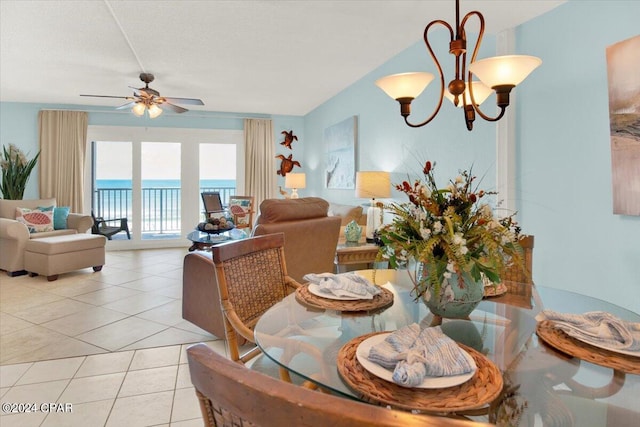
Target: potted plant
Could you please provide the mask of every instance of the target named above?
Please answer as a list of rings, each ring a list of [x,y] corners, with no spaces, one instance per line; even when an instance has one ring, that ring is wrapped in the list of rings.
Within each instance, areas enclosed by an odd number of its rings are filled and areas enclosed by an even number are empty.
[[[19,200],[23,199],[24,191],[30,175],[37,162],[40,153],[39,151],[33,159],[28,160],[23,152],[13,144],[10,144],[8,149],[3,145],[3,156],[0,161],[0,165],[2,170],[2,181],[0,185],[0,190],[4,199],[15,200]]]
[[[432,313],[441,317],[466,318],[481,300],[484,294],[484,282],[499,283],[504,269],[515,264],[524,270],[523,250],[518,241],[519,230],[512,215],[498,219],[484,197],[495,193],[479,189],[470,170],[461,171],[460,175],[443,187],[437,185],[434,175],[435,164],[427,161],[423,169],[424,180],[417,179],[411,184],[406,180],[395,188],[408,196],[409,202],[392,204],[386,207],[394,215],[394,219],[379,230],[379,237],[383,244],[378,255],[388,260],[391,268],[408,267],[415,261],[414,291],[415,299],[423,298]]]

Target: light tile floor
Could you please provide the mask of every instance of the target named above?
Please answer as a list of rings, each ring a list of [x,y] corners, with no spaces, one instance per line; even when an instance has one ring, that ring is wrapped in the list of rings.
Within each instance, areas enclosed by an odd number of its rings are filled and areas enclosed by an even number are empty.
[[[18,426],[201,426],[202,422],[197,399],[189,377],[185,350],[190,343],[205,342],[215,350],[225,354],[224,342],[186,321],[181,317],[182,264],[186,249],[157,249],[153,250],[107,252],[106,264],[101,272],[95,273],[90,268],[63,275],[56,281],[50,283],[43,277],[22,276],[11,278],[0,272],[0,399],[2,403],[36,403],[39,410],[42,403],[72,404],[72,412],[55,412],[7,413],[4,405],[0,418],[1,427]]]

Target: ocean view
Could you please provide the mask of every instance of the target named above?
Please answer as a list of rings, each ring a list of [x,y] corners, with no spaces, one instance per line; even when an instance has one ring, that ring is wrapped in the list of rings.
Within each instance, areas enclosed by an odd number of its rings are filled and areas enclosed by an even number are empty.
[[[110,179],[108,180],[96,179],[96,189],[110,189],[112,188],[116,189],[131,188],[132,184],[132,180],[122,179]],[[142,180],[143,188],[180,188],[180,180],[172,180]],[[233,178],[228,180],[200,180],[200,188],[223,188],[228,187],[235,188],[236,182]]]
[[[167,180],[142,180],[142,232],[161,234],[180,232],[181,223],[181,195],[180,180]],[[96,185],[93,197],[93,206],[96,216],[107,218],[132,218],[132,181],[125,179],[111,179],[109,180],[96,180]],[[200,180],[200,189],[210,191],[220,191],[223,204],[227,204],[229,196],[235,194],[236,180]],[[199,210],[203,210],[202,201]]]

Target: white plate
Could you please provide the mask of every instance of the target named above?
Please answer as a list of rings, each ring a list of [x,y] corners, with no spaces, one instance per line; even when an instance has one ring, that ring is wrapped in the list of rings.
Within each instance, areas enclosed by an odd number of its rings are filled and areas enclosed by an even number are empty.
[[[317,284],[313,283],[309,283],[308,288],[309,292],[317,296],[329,299],[336,300],[358,300],[363,299],[358,297],[343,296],[339,296],[329,293],[322,292]]]
[[[364,340],[358,347],[356,351],[356,358],[367,371],[378,377],[387,381],[395,383],[392,378],[393,372],[371,361],[367,357],[371,347],[383,341],[390,333],[386,333],[373,336]],[[443,388],[455,386],[463,383],[471,379],[474,375],[477,369],[475,362],[471,356],[465,351],[461,349],[465,356],[474,367],[470,373],[460,375],[441,377],[425,377],[422,384],[413,388],[435,389],[438,388]]]

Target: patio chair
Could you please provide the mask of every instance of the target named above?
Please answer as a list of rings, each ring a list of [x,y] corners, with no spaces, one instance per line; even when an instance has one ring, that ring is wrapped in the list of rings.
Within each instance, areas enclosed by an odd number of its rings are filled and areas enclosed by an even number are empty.
[[[232,361],[215,352],[203,343],[188,347],[187,352],[190,376],[198,397],[205,427],[242,426],[280,427],[285,426],[324,427],[355,427],[374,426],[389,427],[412,426],[484,426],[488,424],[424,415],[417,415],[407,412],[377,406],[313,391],[271,377]]]
[[[210,218],[214,213],[223,212],[223,207],[221,199],[219,192],[202,192],[201,195],[204,207],[205,218]]]
[[[93,224],[91,229],[93,234],[97,234],[105,236],[108,240],[112,240],[112,236],[122,231],[126,232],[127,237],[130,241],[130,232],[128,228],[128,223],[127,218],[107,219],[102,218],[104,217],[96,217],[92,209],[91,214],[93,220]],[[108,225],[110,224],[119,224],[117,225]]]

